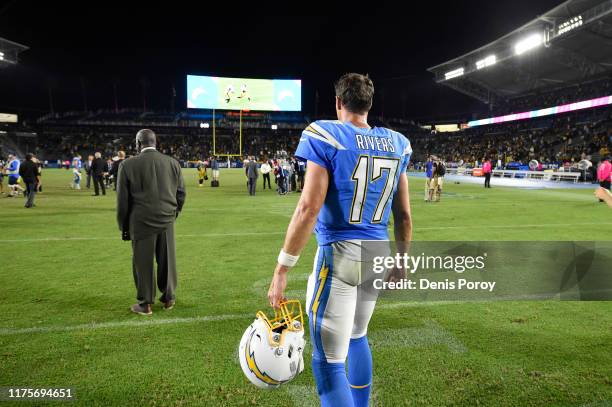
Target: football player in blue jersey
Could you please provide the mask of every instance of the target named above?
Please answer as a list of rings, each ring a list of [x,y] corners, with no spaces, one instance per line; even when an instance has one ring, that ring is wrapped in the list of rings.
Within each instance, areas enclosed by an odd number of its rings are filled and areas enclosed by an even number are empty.
[[[81,188],[80,184],[82,176],[81,173],[82,164],[82,160],[81,156],[78,154],[73,158],[72,162],[73,172],[73,181],[71,185],[71,188],[75,189],[80,190]]]
[[[296,263],[314,228],[319,246],[314,262],[314,268],[308,282],[306,307],[309,317],[311,342],[313,346],[312,368],[322,406],[346,407],[351,406],[367,406],[372,386],[372,359],[367,337],[367,329],[375,304],[373,300],[364,300],[366,287],[360,282],[361,260],[361,242],[367,240],[388,241],[389,214],[393,213],[396,245],[399,252],[406,251],[412,232],[408,184],[406,172],[412,151],[408,139],[393,130],[368,125],[367,116],[372,104],[374,88],[369,76],[352,73],[343,76],[335,83],[337,121],[315,121],[304,130],[295,154],[300,159],[307,161],[306,179],[303,192],[289,225],[283,247],[280,252],[268,294],[270,304],[276,309],[284,298],[287,273]],[[393,279],[402,278],[404,271],[396,270]]]

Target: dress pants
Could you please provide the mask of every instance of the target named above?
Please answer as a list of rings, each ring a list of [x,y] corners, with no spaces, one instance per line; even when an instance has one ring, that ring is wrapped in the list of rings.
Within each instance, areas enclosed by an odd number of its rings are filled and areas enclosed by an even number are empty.
[[[138,240],[132,240],[133,260],[133,274],[135,283],[137,290],[137,299],[140,304],[153,304],[156,296],[155,280],[157,280],[157,287],[162,294],[160,298],[160,302],[167,302],[175,299],[175,292],[177,284],[177,277],[175,247],[174,232],[174,224],[172,223],[165,229],[157,233]],[[154,259],[157,264],[157,279],[155,279],[154,266]]]
[[[255,195],[256,191],[256,186],[257,178],[253,177],[249,177],[248,180],[249,191],[249,195]]]
[[[27,200],[25,206],[27,207],[31,207],[34,205],[34,201],[37,191],[37,184],[34,182],[28,183],[26,183],[26,194]]]
[[[94,175],[93,177],[94,185],[95,195],[99,195],[100,189],[101,188],[103,196],[104,194],[105,196],[106,192],[103,176],[101,175]]]

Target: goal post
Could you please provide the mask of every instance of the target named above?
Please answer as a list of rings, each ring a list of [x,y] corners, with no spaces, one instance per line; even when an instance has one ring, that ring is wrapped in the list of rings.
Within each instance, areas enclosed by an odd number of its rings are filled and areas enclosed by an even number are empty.
[[[216,148],[216,124],[215,109],[213,109],[213,115],[212,119],[213,123],[213,156],[226,157],[242,157],[242,145],[243,133],[242,114],[242,110],[240,110],[239,115],[239,151],[237,154],[233,153],[217,153]]]

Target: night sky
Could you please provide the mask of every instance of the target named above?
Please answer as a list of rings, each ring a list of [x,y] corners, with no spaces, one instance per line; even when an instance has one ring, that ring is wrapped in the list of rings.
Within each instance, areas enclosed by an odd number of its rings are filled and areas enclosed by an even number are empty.
[[[24,116],[37,117],[49,111],[49,87],[52,91],[54,111],[59,112],[85,109],[110,109],[114,107],[113,83],[117,84],[120,108],[143,108],[143,83],[145,83],[147,108],[163,111],[172,110],[172,88],[176,89],[175,110],[185,110],[185,77],[186,73],[231,76],[272,78],[301,78],[303,82],[303,110],[310,114],[315,113],[315,90],[319,93],[318,116],[333,114],[333,81],[344,72],[352,71],[371,74],[376,90],[373,113],[420,120],[468,117],[469,113],[487,111],[483,104],[435,83],[427,68],[463,54],[498,38],[559,4],[561,0],[433,1],[425,2],[417,9],[407,2],[410,12],[388,5],[362,11],[364,15],[320,16],[259,16],[243,8],[240,15],[219,11],[193,8],[189,3],[165,2],[144,8],[100,2],[83,3],[78,7],[51,2],[18,1],[0,2],[0,36],[27,45],[31,49],[21,54],[21,65],[0,70],[0,112],[18,112]]]

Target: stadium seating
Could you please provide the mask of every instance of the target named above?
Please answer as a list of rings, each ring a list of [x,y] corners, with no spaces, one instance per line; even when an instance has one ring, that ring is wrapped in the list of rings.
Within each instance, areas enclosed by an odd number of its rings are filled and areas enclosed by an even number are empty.
[[[112,157],[119,149],[134,154],[133,137],[141,127],[150,127],[157,130],[161,150],[183,161],[196,161],[213,154],[213,146],[211,122],[215,120],[217,154],[235,154],[240,151],[239,139],[240,127],[242,122],[242,154],[273,157],[277,151],[295,151],[302,129],[312,120],[299,113],[244,113],[241,118],[237,112],[218,112],[213,116],[211,111],[193,112],[143,112],[137,109],[123,109],[119,111],[71,112],[48,114],[39,118],[36,122],[7,129],[6,137],[0,138],[0,147],[4,156],[10,152],[34,151],[41,159],[51,161],[71,159],[77,152],[86,155],[94,151],[101,151],[107,157]],[[575,167],[581,159],[588,159],[594,163],[612,152],[612,107],[602,107],[555,116],[470,128],[454,133],[436,134],[424,129],[411,120],[404,118],[370,117],[371,125],[390,127],[410,138],[413,148],[412,168],[420,168],[428,155],[434,154],[446,161],[450,171],[459,167],[468,170],[475,167],[486,157],[501,161],[503,169],[527,170],[527,163],[534,159],[550,169]],[[499,107],[494,113],[513,112],[543,107],[612,92],[612,80],[605,78],[584,84],[536,95],[528,95],[508,101],[507,105]]]

